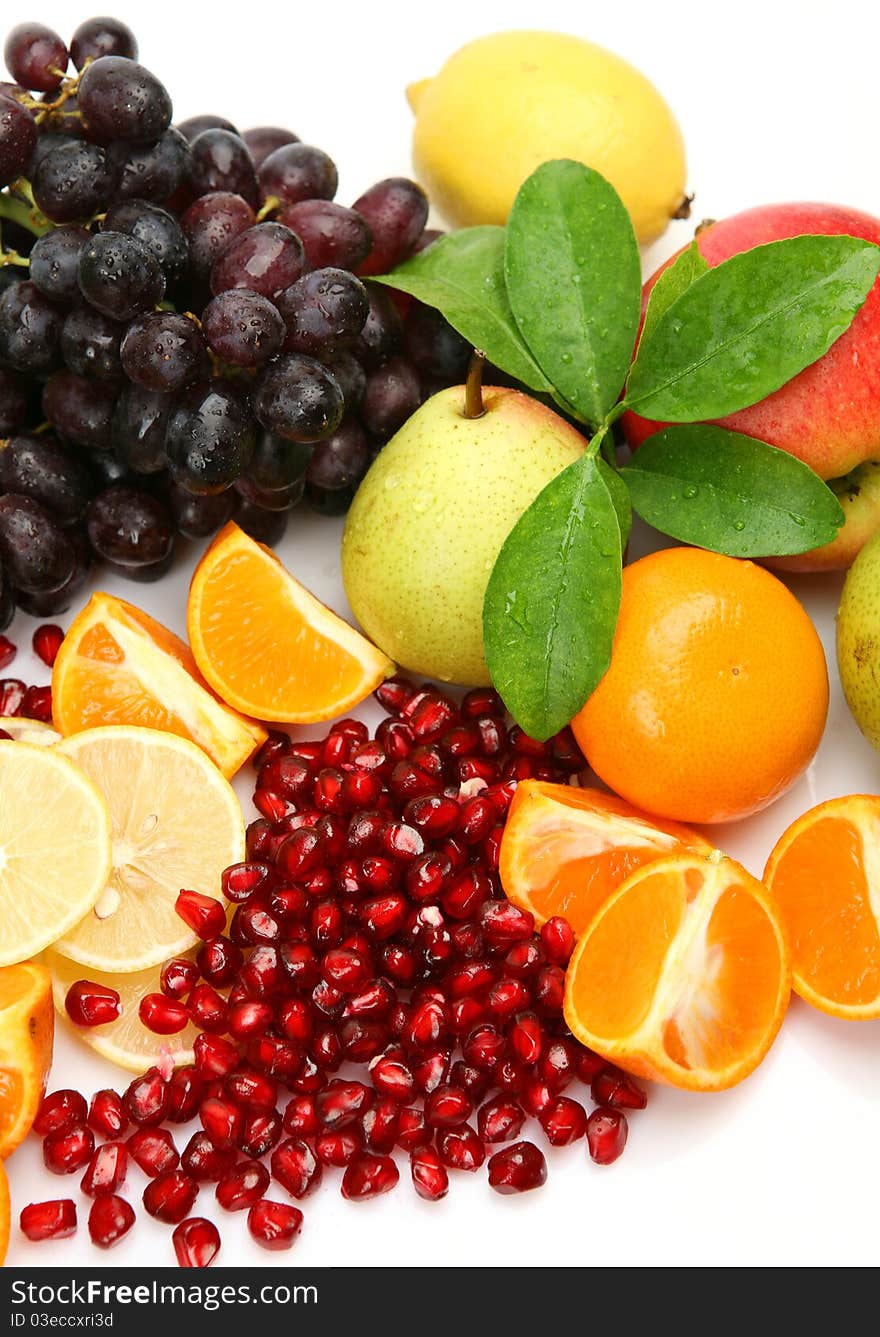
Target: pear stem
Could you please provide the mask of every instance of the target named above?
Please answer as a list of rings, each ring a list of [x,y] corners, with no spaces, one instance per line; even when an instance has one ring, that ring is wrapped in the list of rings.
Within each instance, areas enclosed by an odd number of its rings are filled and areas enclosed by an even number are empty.
[[[477,419],[484,415],[485,411],[482,394],[482,378],[485,361],[485,353],[478,349],[475,349],[470,362],[465,388],[465,402],[463,416],[469,419]]]

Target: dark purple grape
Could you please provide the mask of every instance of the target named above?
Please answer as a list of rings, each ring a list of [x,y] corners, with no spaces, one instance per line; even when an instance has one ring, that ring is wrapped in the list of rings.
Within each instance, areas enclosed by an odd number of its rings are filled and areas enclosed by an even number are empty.
[[[48,432],[37,435],[24,434],[11,437],[0,449],[0,491],[27,496],[41,504],[64,526],[75,523],[83,514],[91,493],[89,476],[79,456],[63,445]]]
[[[27,409],[27,387],[25,381],[13,372],[0,368],[0,439],[10,437],[20,429],[25,421]]]
[[[421,403],[421,389],[418,375],[413,366],[402,357],[396,356],[368,374],[364,397],[360,409],[361,420],[370,434],[381,439],[387,439],[414,413]]]
[[[63,223],[86,220],[107,206],[115,190],[118,174],[106,151],[98,145],[75,139],[65,139],[39,161],[32,175],[32,185],[35,201],[44,214],[54,222]]]
[[[32,616],[43,619],[55,616],[68,610],[77,594],[87,579],[91,562],[91,550],[84,530],[75,529],[68,532],[74,553],[74,568],[71,575],[56,591],[35,593],[19,590],[15,591],[15,599],[22,611]]]
[[[170,490],[168,499],[176,525],[181,534],[190,539],[201,539],[212,535],[231,519],[236,506],[236,495],[232,489],[217,494],[197,495],[173,484]]]
[[[11,623],[15,614],[16,604],[15,595],[2,567],[0,565],[0,631],[5,631]]]
[[[12,101],[25,103],[32,100],[32,94],[19,84],[7,81],[0,80],[0,96],[10,98]],[[29,115],[34,115],[33,109],[29,109]]]
[[[372,249],[358,271],[367,275],[386,273],[409,254],[425,227],[429,208],[427,196],[422,188],[413,181],[402,177],[392,177],[376,183],[356,201],[353,207],[366,221],[372,233]]]
[[[76,68],[81,71],[88,59],[94,61],[104,56],[114,56],[135,60],[138,53],[137,41],[131,30],[119,19],[108,17],[94,17],[83,22],[77,27],[70,44],[70,54]]]
[[[261,435],[248,467],[248,476],[262,492],[285,491],[303,480],[309,465],[314,447],[304,443],[293,442],[266,432]]]
[[[115,457],[126,472],[143,475],[158,474],[168,466],[165,445],[168,420],[173,404],[171,397],[133,384],[126,384],[118,397],[113,416],[111,434]]]
[[[0,361],[17,370],[34,373],[48,371],[57,363],[59,340],[64,313],[43,295],[31,281],[16,281],[0,293]]]
[[[108,152],[118,171],[118,183],[115,193],[117,200],[136,199],[162,202],[168,200],[189,177],[190,151],[188,143],[178,130],[170,126],[156,142],[145,146],[134,146],[126,141],[111,145]]]
[[[227,192],[216,192],[198,198],[186,211],[179,222],[189,243],[192,268],[198,277],[207,278],[215,261],[233,238],[254,224],[255,216],[252,207],[240,196]]]
[[[61,331],[61,353],[66,366],[78,375],[96,377],[101,380],[118,381],[123,374],[120,352],[120,343],[125,327],[88,305],[82,304],[68,313]]]
[[[451,385],[460,382],[465,376],[473,347],[455,330],[438,310],[414,301],[404,323],[403,348],[407,357],[420,373]]]
[[[170,511],[159,498],[141,489],[118,484],[103,491],[91,501],[87,513],[87,531],[90,544],[96,554],[117,566],[130,567],[151,566],[164,560],[173,551],[174,527]]]
[[[171,123],[172,107],[171,100],[163,84],[147,69],[135,61],[120,56],[110,55],[101,57],[87,66],[81,75],[78,88],[78,101],[89,136],[100,144],[120,140],[144,144],[154,143]]]
[[[228,130],[216,128],[205,130],[190,142],[190,183],[195,194],[199,196],[220,191],[238,194],[254,207],[257,203],[259,196],[254,165],[244,141],[236,134]]]
[[[64,306],[80,300],[78,280],[78,258],[82,247],[90,235],[84,227],[72,225],[54,228],[35,241],[30,256],[30,279],[45,296]]]
[[[241,136],[248,148],[256,168],[258,169],[268,155],[286,144],[299,142],[299,137],[288,130],[279,127],[269,126],[262,126],[249,129],[243,132]]]
[[[367,288],[370,307],[369,313],[352,352],[368,369],[376,368],[400,349],[402,338],[402,322],[397,309],[388,291],[378,284],[368,284]]]
[[[366,473],[370,460],[369,446],[365,433],[356,419],[349,417],[344,420],[333,434],[315,445],[306,476],[307,483],[323,490],[332,491],[355,486]]]
[[[40,161],[55,148],[69,141],[69,137],[54,130],[48,130],[44,124],[40,129],[30,166],[30,174],[33,175]]]
[[[207,374],[208,362],[204,340],[197,324],[187,316],[165,311],[153,311],[137,317],[128,328],[121,345],[122,366],[130,380],[150,390],[167,393],[180,391],[197,379]]]
[[[75,564],[74,550],[69,538],[58,522],[44,506],[28,496],[10,493],[0,498],[0,560],[11,583],[18,589],[34,593],[49,592],[59,589],[72,575]]]
[[[69,62],[68,51],[59,35],[45,25],[24,21],[12,29],[6,40],[4,51],[6,65],[14,80],[24,88],[42,92],[52,92],[60,86]]]
[[[235,520],[241,529],[256,541],[270,547],[276,546],[282,539],[287,527],[289,511],[266,510],[243,498],[239,498],[239,502],[235,514]]]
[[[26,173],[37,143],[37,127],[31,112],[13,99],[5,96],[0,96],[0,188]]]
[[[132,199],[113,204],[107,213],[102,225],[103,230],[119,232],[135,238],[150,251],[161,267],[169,286],[179,283],[186,275],[189,265],[189,245],[178,221],[170,212],[146,200]]]
[[[119,484],[137,485],[137,479],[113,451],[90,451],[86,458],[93,484],[92,489],[93,494],[111,486]]]
[[[351,353],[343,349],[324,356],[320,359],[337,381],[343,394],[346,413],[356,411],[362,401],[366,383],[366,373],[363,367]]]
[[[354,497],[357,488],[353,487],[325,490],[307,483],[305,497],[310,509],[321,515],[332,517],[344,515],[348,510]]]
[[[274,298],[300,278],[305,267],[303,248],[298,235],[281,224],[272,221],[256,224],[233,239],[218,258],[211,271],[211,287],[215,295],[233,288],[251,289],[269,298]]]
[[[278,299],[278,306],[287,327],[285,346],[286,351],[319,355],[333,352],[341,346],[352,343],[362,329],[370,309],[368,294],[360,280],[345,270],[326,268],[305,275],[285,290]]]
[[[308,199],[332,199],[337,189],[338,177],[336,166],[326,153],[315,147],[297,142],[285,145],[268,155],[259,168],[258,177],[262,198],[275,197],[285,205]]]
[[[261,373],[254,401],[254,410],[259,421],[267,430],[290,440],[308,443],[319,441],[335,430],[342,418],[344,403],[341,390],[330,372],[319,362],[307,356],[291,355],[278,358]]]
[[[335,267],[353,271],[369,253],[372,243],[370,231],[366,221],[355,211],[329,200],[307,199],[287,206],[278,214],[278,221],[291,228],[301,239],[309,268]]]
[[[62,438],[88,449],[105,450],[111,447],[111,425],[116,395],[116,387],[103,381],[79,376],[66,369],[54,373],[45,384],[42,397],[44,415]]]
[[[111,319],[129,321],[142,311],[152,308],[162,299],[165,289],[165,279],[161,267],[149,249],[135,238],[120,232],[103,232],[92,237],[80,254],[78,273],[80,290],[89,303]]]
[[[191,117],[179,123],[176,128],[190,144],[199,135],[208,129],[223,129],[237,135],[239,131],[231,122],[222,117],[210,114],[204,114]]]
[[[231,485],[248,464],[256,443],[256,427],[249,407],[233,387],[221,381],[214,381],[206,386],[193,387],[175,404],[169,416],[166,444],[170,470],[176,484],[196,493],[218,492]]]
[[[268,298],[246,288],[233,288],[218,295],[205,308],[202,315],[203,334],[213,352],[222,360],[235,366],[254,367],[261,365],[279,352],[286,334],[284,322],[278,310]]]
[[[294,508],[302,499],[305,487],[304,478],[281,489],[264,489],[255,483],[248,473],[236,480],[233,488],[243,500],[262,510],[273,511],[288,511]]]

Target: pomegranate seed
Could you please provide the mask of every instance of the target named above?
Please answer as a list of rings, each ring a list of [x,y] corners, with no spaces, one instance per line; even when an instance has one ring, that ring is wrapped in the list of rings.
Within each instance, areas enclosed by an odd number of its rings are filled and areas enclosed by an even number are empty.
[[[321,1126],[315,1108],[315,1101],[312,1095],[299,1095],[292,1097],[286,1108],[283,1119],[283,1127],[285,1132],[299,1138],[308,1138],[318,1133]]]
[[[228,1011],[227,1022],[229,1034],[240,1041],[263,1035],[274,1019],[274,1012],[269,1004],[257,1000],[235,1003]]]
[[[485,1024],[472,1029],[462,1046],[462,1053],[467,1063],[483,1071],[491,1073],[502,1059],[506,1048],[506,1039],[492,1024]]]
[[[127,1201],[115,1194],[105,1194],[95,1199],[91,1206],[88,1219],[88,1231],[93,1244],[101,1248],[110,1248],[126,1235],[135,1222],[135,1212]]]
[[[575,935],[569,922],[563,916],[553,916],[545,922],[540,931],[540,940],[547,959],[550,963],[563,967],[567,965],[573,951],[575,943]]]
[[[634,1109],[644,1109],[647,1103],[647,1097],[644,1091],[639,1087],[625,1074],[616,1068],[609,1066],[602,1069],[594,1078],[591,1085],[591,1096],[596,1105],[608,1105],[615,1108]]]
[[[528,1070],[512,1060],[505,1058],[498,1064],[493,1073],[495,1083],[505,1094],[520,1095],[525,1089],[529,1080]]]
[[[35,629],[32,639],[32,646],[35,654],[49,667],[53,666],[64,637],[61,627],[55,624],[44,624]],[[5,667],[9,660],[3,658],[0,653],[0,668]]]
[[[246,1115],[243,1129],[239,1144],[241,1150],[249,1157],[257,1159],[269,1153],[281,1139],[282,1131],[282,1120],[276,1110],[271,1112],[257,1112]]]
[[[438,1201],[447,1195],[449,1183],[447,1171],[437,1151],[432,1146],[412,1150],[410,1154],[410,1165],[412,1181],[417,1194],[428,1201]]]
[[[396,1145],[399,1127],[400,1115],[399,1106],[391,1099],[385,1098],[375,1102],[361,1117],[360,1123],[364,1144],[368,1149],[383,1154],[390,1153]]]
[[[276,1077],[283,1081],[303,1080],[304,1060],[301,1051],[291,1043],[265,1036],[250,1042],[247,1050],[248,1058],[252,1065],[267,1075]]]
[[[447,980],[450,995],[454,998],[459,998],[482,993],[490,986],[496,977],[496,968],[486,961],[472,961],[461,968],[450,973]]]
[[[290,751],[291,741],[288,735],[280,730],[269,730],[267,738],[258,750],[254,759],[254,764],[258,767],[262,767],[276,758],[285,755]]]
[[[178,1169],[158,1176],[149,1183],[143,1193],[144,1207],[149,1214],[157,1219],[169,1224],[179,1223],[187,1216],[195,1201],[199,1190],[198,1183],[183,1171]]]
[[[587,1126],[587,1117],[585,1109],[579,1102],[563,1096],[550,1103],[540,1113],[539,1120],[547,1138],[552,1146],[566,1146],[584,1136]]]
[[[499,1096],[485,1103],[478,1111],[477,1124],[479,1135],[484,1143],[508,1142],[518,1137],[526,1118],[526,1113],[519,1103],[508,1097]]]
[[[43,1160],[46,1168],[54,1174],[71,1174],[84,1167],[89,1161],[94,1151],[94,1134],[85,1124],[77,1123],[47,1134],[42,1144]]]
[[[495,949],[506,948],[515,943],[531,940],[534,930],[534,916],[505,901],[488,901],[481,908],[480,923],[487,942]]]
[[[267,857],[274,857],[274,852],[277,844],[272,825],[265,818],[259,818],[249,824],[246,830],[246,853],[248,861],[256,862]],[[221,888],[224,881],[221,877]]]
[[[472,1114],[472,1103],[465,1092],[452,1085],[441,1085],[429,1094],[425,1101],[425,1116],[428,1127],[443,1128],[455,1127],[465,1123]]]
[[[287,803],[284,798],[265,789],[257,788],[252,796],[254,805],[264,818],[272,822],[278,822],[287,812]]]
[[[163,1128],[148,1128],[139,1128],[129,1137],[127,1145],[129,1154],[142,1171],[152,1178],[176,1169],[181,1161],[171,1133]]]
[[[46,723],[50,723],[52,719],[52,707],[51,686],[30,686],[26,689],[22,706],[22,714],[30,718]]]
[[[543,1112],[554,1100],[555,1094],[551,1087],[539,1078],[534,1078],[526,1081],[523,1086],[521,1096],[522,1103],[528,1114],[538,1118]]]
[[[485,1006],[482,1000],[470,995],[454,1000],[450,1012],[450,1024],[453,1034],[460,1037],[470,1034],[482,1020],[485,1010]]]
[[[359,907],[359,919],[367,933],[374,940],[383,941],[393,936],[401,930],[407,920],[409,905],[405,897],[397,892],[369,899]]]
[[[394,990],[384,978],[375,978],[366,982],[362,988],[348,997],[343,1012],[344,1018],[380,1019],[386,1016],[395,1000]]]
[[[437,1147],[442,1163],[449,1168],[464,1171],[475,1171],[481,1166],[485,1158],[485,1151],[482,1140],[470,1125],[465,1124],[458,1127],[443,1129],[438,1134]]]
[[[85,1121],[88,1113],[88,1107],[84,1098],[79,1092],[67,1088],[57,1090],[43,1097],[33,1123],[33,1130],[42,1137],[54,1132],[58,1132]]]
[[[468,1095],[472,1103],[480,1101],[487,1093],[492,1083],[489,1075],[458,1060],[452,1066],[450,1073],[450,1082]]]
[[[97,1092],[92,1098],[88,1111],[87,1123],[92,1130],[108,1139],[116,1138],[126,1130],[129,1122],[120,1095],[112,1089],[104,1089]]]
[[[275,860],[277,868],[289,879],[295,881],[301,880],[304,876],[315,871],[320,867],[322,856],[321,837],[313,828],[301,827],[283,841],[276,852]]]
[[[165,1035],[175,1034],[184,1029],[190,1019],[187,1007],[179,1001],[169,998],[162,993],[150,993],[143,996],[139,1003],[138,1014],[141,1022],[147,1029],[156,1034]]]
[[[48,1239],[56,1239],[67,1238],[75,1233],[77,1226],[77,1218],[76,1205],[72,1199],[61,1199],[29,1204],[21,1210],[19,1219],[20,1229],[27,1239],[36,1242]]]
[[[504,957],[504,969],[509,975],[521,980],[525,980],[534,974],[543,962],[543,954],[539,944],[532,940],[525,940],[513,944]]]
[[[282,936],[281,924],[278,918],[260,904],[252,900],[246,904],[238,907],[234,916],[231,930],[238,934],[244,944],[257,945],[261,943],[274,943],[280,941]]]
[[[266,1075],[244,1071],[240,1071],[230,1075],[225,1081],[225,1091],[230,1100],[252,1111],[266,1112],[274,1109],[278,1092],[277,1083]]]
[[[140,1126],[150,1126],[160,1124],[168,1111],[169,1101],[168,1087],[157,1068],[153,1067],[131,1083],[124,1094],[123,1101],[130,1121]]]
[[[577,1077],[585,1085],[591,1085],[593,1080],[607,1065],[606,1060],[592,1051],[579,1046],[576,1051],[575,1061]]]
[[[160,987],[163,994],[175,999],[181,999],[191,991],[197,983],[199,978],[199,971],[195,963],[185,958],[178,957],[170,960],[164,964],[160,972]]]
[[[236,903],[244,903],[254,894],[261,891],[270,881],[272,874],[269,865],[258,861],[252,860],[227,867],[221,877],[221,887],[224,895],[227,899]]]
[[[425,1049],[435,1044],[445,1035],[449,1020],[448,1011],[444,1004],[436,1000],[428,1000],[415,1008],[411,1015],[403,1037],[405,1043],[414,1049]]]
[[[26,691],[25,684],[20,680],[10,678],[0,680],[0,716],[14,716],[20,714]]]
[[[196,1070],[200,1076],[209,1080],[215,1078],[224,1078],[234,1071],[239,1061],[239,1050],[231,1042],[215,1035],[199,1034],[194,1041],[193,1048]]]
[[[243,1131],[243,1114],[240,1108],[228,1101],[217,1098],[209,1098],[202,1102],[199,1113],[202,1124],[215,1146],[222,1150],[236,1145]]]
[[[535,978],[534,993],[535,1007],[545,1015],[559,1015],[562,1010],[564,998],[565,974],[561,967],[553,965],[546,965],[539,970]]]
[[[65,999],[65,1008],[70,1019],[78,1026],[91,1027],[107,1024],[117,1019],[122,1011],[119,993],[113,989],[88,980],[79,980],[69,987]]]
[[[106,1193],[114,1194],[125,1180],[127,1169],[127,1154],[125,1146],[120,1142],[106,1142],[93,1153],[81,1182],[81,1189],[87,1196],[94,1197]]]
[[[385,1096],[404,1104],[414,1097],[416,1086],[412,1072],[401,1060],[386,1056],[377,1059],[371,1066],[370,1075],[374,1087]]]
[[[514,1057],[520,1062],[528,1066],[535,1064],[541,1056],[543,1045],[543,1032],[539,1020],[533,1013],[523,1012],[518,1015],[508,1030],[508,1040]]]
[[[305,1197],[319,1186],[322,1178],[322,1166],[309,1146],[301,1140],[291,1138],[279,1144],[272,1154],[270,1165],[272,1177],[295,1198],[300,1199]]]
[[[461,714],[466,719],[470,719],[485,715],[503,717],[504,713],[504,706],[498,693],[492,688],[485,687],[473,689],[466,694],[461,704]]]
[[[327,950],[321,961],[320,968],[324,981],[344,995],[352,994],[362,987],[370,977],[371,972],[369,963],[358,952],[340,947]]]
[[[482,797],[475,797],[464,804],[461,808],[458,823],[458,832],[465,845],[474,846],[487,838],[496,823],[496,811],[491,801]]]
[[[217,1183],[215,1195],[220,1206],[229,1211],[236,1211],[248,1209],[261,1199],[270,1182],[269,1171],[257,1160],[246,1160],[239,1163]]]
[[[178,1265],[182,1267],[206,1268],[211,1264],[219,1252],[221,1244],[220,1234],[215,1224],[206,1218],[194,1217],[181,1222],[172,1233],[172,1240]]]
[[[586,1121],[586,1133],[590,1158],[598,1165],[612,1164],[622,1153],[627,1142],[628,1124],[625,1116],[620,1110],[605,1106],[594,1109]]]
[[[299,988],[308,989],[316,985],[320,977],[319,961],[310,945],[302,943],[293,944],[283,944],[280,951],[281,964],[287,977]]]
[[[362,1149],[363,1145],[362,1137],[356,1128],[347,1128],[340,1131],[323,1131],[315,1139],[314,1147],[316,1155],[322,1164],[339,1168],[346,1167]]]
[[[313,1021],[311,1011],[304,999],[292,998],[282,1004],[277,1014],[276,1023],[277,1029],[290,1041],[305,1045],[310,1042],[313,1032]]]
[[[0,669],[7,667],[14,659],[17,653],[17,646],[4,635],[0,637]],[[37,633],[33,634],[36,638]],[[51,664],[52,661],[46,661]]]
[[[473,915],[479,905],[492,894],[492,884],[487,875],[478,868],[468,867],[452,878],[442,895],[441,902],[444,912],[454,919],[468,919]]]
[[[415,980],[418,972],[418,963],[414,952],[407,947],[389,942],[382,950],[382,963],[383,973],[390,977],[399,987],[404,988],[410,987]]]
[[[204,1080],[194,1066],[185,1066],[174,1070],[167,1085],[167,1105],[166,1118],[172,1122],[182,1123],[187,1122],[195,1116],[204,1093]]]
[[[300,1210],[290,1205],[263,1198],[249,1209],[247,1221],[249,1232],[256,1242],[269,1250],[278,1250],[290,1248],[301,1230],[304,1216]]]
[[[200,1131],[193,1134],[181,1155],[180,1164],[183,1170],[194,1179],[200,1181],[217,1181],[230,1171],[236,1160],[236,1149],[220,1149],[216,1148],[206,1132]]]
[[[188,1015],[188,1019],[203,1032],[217,1034],[226,1031],[229,1020],[229,1008],[227,1002],[211,985],[203,983],[195,986],[190,993],[184,1010]]]
[[[547,1174],[546,1160],[539,1148],[529,1141],[520,1141],[495,1153],[488,1162],[489,1185],[501,1194],[520,1193],[538,1188],[546,1182]]]
[[[343,1197],[349,1200],[360,1200],[376,1196],[392,1190],[397,1184],[399,1179],[399,1172],[396,1164],[390,1156],[377,1156],[365,1153],[359,1156],[348,1165],[343,1176],[341,1188]]]
[[[231,984],[242,963],[242,951],[226,937],[217,937],[203,944],[196,957],[196,963],[203,978],[209,983],[217,987]]]
[[[340,1080],[334,1080],[325,1088],[317,1093],[315,1100],[315,1108],[318,1119],[324,1127],[334,1131],[341,1129],[354,1122],[373,1102],[374,1094],[370,1088],[359,1082]]]
[[[384,710],[392,714],[399,714],[403,708],[414,695],[416,690],[411,682],[404,678],[396,677],[390,677],[374,690],[374,696]]]

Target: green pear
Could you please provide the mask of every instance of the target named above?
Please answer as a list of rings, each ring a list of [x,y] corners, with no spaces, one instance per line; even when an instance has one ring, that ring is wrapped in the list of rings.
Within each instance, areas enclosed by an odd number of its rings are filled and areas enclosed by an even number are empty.
[[[840,678],[848,705],[861,730],[875,748],[880,749],[880,532],[868,541],[856,558],[845,579],[837,620],[837,652]]]
[[[488,579],[502,544],[519,517],[552,478],[583,454],[586,439],[544,404],[513,388],[484,387],[481,416],[466,416],[466,388],[459,386],[439,392],[423,404],[381,451],[357,491],[347,519],[342,542],[342,576],[352,610],[369,637],[402,667],[436,680],[478,685],[490,683],[483,650],[482,607]]]

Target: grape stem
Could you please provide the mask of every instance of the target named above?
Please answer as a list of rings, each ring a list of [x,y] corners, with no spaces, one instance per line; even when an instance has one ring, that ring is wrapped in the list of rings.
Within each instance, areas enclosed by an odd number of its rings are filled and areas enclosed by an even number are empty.
[[[6,252],[0,251],[0,266],[13,265],[11,266],[29,267],[29,261],[26,257],[20,256],[14,249]]]
[[[465,387],[465,400],[463,416],[469,419],[477,419],[483,416],[486,410],[483,402],[482,391],[482,378],[485,361],[485,353],[481,350],[475,348],[470,362]]]
[[[269,195],[256,215],[256,222],[259,223],[263,221],[272,213],[276,212],[280,207],[282,202],[280,198],[273,195]]]
[[[42,214],[33,201],[29,183],[20,180],[15,183],[16,192],[20,189],[28,195],[29,199],[21,199],[5,192],[0,192],[0,220],[6,219],[24,228],[36,237],[40,237],[51,230],[54,225]]]

